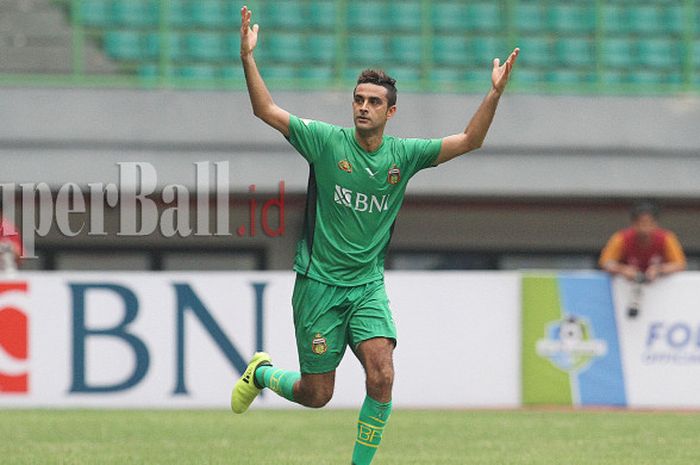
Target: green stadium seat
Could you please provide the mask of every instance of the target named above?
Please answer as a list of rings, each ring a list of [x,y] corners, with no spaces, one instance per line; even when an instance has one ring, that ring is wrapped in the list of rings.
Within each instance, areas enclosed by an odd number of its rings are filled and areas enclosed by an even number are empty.
[[[690,57],[691,63],[693,68],[700,71],[700,38],[696,38],[691,44]]]
[[[422,61],[422,38],[417,35],[410,35],[406,36],[396,35],[392,35],[389,39],[389,59],[395,63],[401,63],[411,65],[419,65]]]
[[[215,80],[218,76],[217,68],[213,66],[200,64],[201,65],[194,65],[178,66],[173,69],[173,76],[177,78],[184,78],[189,80],[206,81]]]
[[[287,65],[279,65],[275,66],[266,66],[261,69],[261,73],[264,79],[268,80],[272,82],[277,81],[287,82],[296,81],[298,78],[298,69],[295,67]]]
[[[261,44],[265,51],[265,58],[273,62],[279,63],[300,64],[308,60],[304,40],[304,36],[300,33],[294,33],[290,32],[284,33],[268,33]]]
[[[307,37],[305,51],[308,60],[315,63],[333,63],[335,59],[336,49],[336,36],[333,34],[321,34],[313,33]]]
[[[664,21],[665,25],[664,29],[669,32],[678,35],[684,34],[685,26],[685,14],[681,5],[671,5],[664,8]],[[700,21],[700,13],[698,13],[698,18]],[[699,7],[697,11],[700,11]]]
[[[341,78],[345,83],[354,85],[355,84],[360,73],[364,67],[356,66],[349,66],[341,69]]]
[[[565,66],[592,67],[595,63],[594,43],[591,39],[576,37],[568,37],[557,40],[554,46],[556,55],[556,59],[559,64]]]
[[[422,5],[420,1],[411,0],[402,2],[390,2],[388,6],[387,16],[389,25],[393,31],[409,31],[419,33],[422,27]]]
[[[480,2],[478,3],[469,3],[467,7],[467,25],[470,30],[485,31],[495,32],[501,30],[504,26],[503,18],[499,2]]]
[[[663,32],[664,19],[660,7],[654,4],[647,4],[643,5],[630,5],[627,13],[628,31],[640,34],[657,33]]]
[[[619,68],[631,67],[635,65],[637,58],[635,45],[633,40],[628,38],[607,38],[601,44],[602,49],[601,51],[603,64],[610,67]]]
[[[228,58],[233,60],[238,61],[240,56],[240,36],[239,32],[233,32],[224,34],[224,40],[227,51]],[[264,57],[264,52],[262,52],[262,47],[256,47],[255,54],[256,58]]]
[[[332,66],[304,66],[299,72],[299,77],[304,80],[309,81],[321,83],[328,83],[334,80],[334,71]]]
[[[103,27],[111,25],[113,22],[113,17],[111,13],[111,0],[94,0],[92,1],[84,1],[80,3],[80,17],[84,25],[91,27]]]
[[[629,74],[627,71],[611,70],[605,70],[601,73],[600,82],[605,86],[621,86],[625,84],[629,81]]]
[[[443,65],[456,66],[468,64],[472,58],[470,41],[464,36],[443,36],[437,35],[433,37],[432,51],[434,64]]]
[[[386,29],[387,25],[389,21],[387,8],[384,2],[378,2],[367,0],[355,0],[348,3],[347,16],[347,23],[348,27],[351,32],[363,30],[376,32],[380,30]]]
[[[629,82],[632,84],[650,86],[656,86],[665,83],[665,77],[664,73],[648,70],[636,70],[629,75]]]
[[[471,59],[469,60],[471,64],[491,67],[494,58],[499,58],[503,62],[507,57],[511,50],[508,49],[504,40],[499,36],[490,36],[480,35],[470,40],[471,48]]]
[[[308,6],[307,20],[309,27],[317,30],[319,29],[332,30],[336,28],[336,22],[338,10],[336,0],[311,0]]]
[[[478,84],[487,87],[490,81],[490,71],[459,68],[432,68],[429,73],[429,77],[433,90],[442,91],[451,91],[458,90],[469,84]]]
[[[210,32],[190,32],[185,35],[185,45],[189,59],[196,61],[219,61],[228,57],[228,49],[224,35]]]
[[[235,16],[229,4],[218,0],[199,0],[191,3],[191,15],[193,23],[198,26],[205,28],[222,28],[236,25],[240,23],[240,17],[237,11]]]
[[[159,22],[159,3],[155,0],[120,0],[114,2],[113,7],[114,22],[126,27],[147,27],[156,26]]]
[[[262,13],[257,16],[257,21],[264,21],[264,26],[267,30],[294,29],[294,30],[303,29],[306,25],[305,14],[302,2],[295,0],[278,0],[272,1],[268,0],[262,7]]]
[[[546,12],[541,3],[536,1],[534,2],[519,1],[514,6],[513,20],[516,30],[520,31],[535,32],[541,32],[545,30],[547,21]]]
[[[421,72],[420,68],[413,66],[391,66],[387,71],[397,82],[396,84],[398,88],[408,88],[415,87],[420,82],[421,76]]]
[[[221,78],[230,81],[236,81],[242,83],[244,83],[245,76],[241,65],[234,65],[232,66],[225,66],[221,68],[220,73]]]
[[[617,34],[620,33],[625,33],[628,29],[626,7],[618,4],[606,4],[602,6],[602,29],[607,33]]]
[[[595,75],[587,71],[583,71],[567,69],[555,69],[548,72],[545,79],[551,84],[565,86],[591,84],[595,82]]]
[[[679,86],[683,85],[685,81],[683,74],[680,72],[667,72],[665,78],[665,82],[670,85]]]
[[[181,27],[193,27],[193,21],[190,9],[191,4],[190,0],[170,0],[168,4],[167,13],[167,22],[170,26]]]
[[[354,35],[348,37],[348,44],[347,55],[349,63],[359,64],[365,67],[370,66],[377,66],[382,64],[387,58],[385,37],[381,35],[364,35]]]
[[[174,62],[184,62],[189,60],[189,55],[185,38],[186,38],[185,34],[179,33],[171,32],[165,36],[166,38],[168,48],[167,53],[169,59]]]
[[[466,72],[464,69],[451,67],[443,68],[434,67],[430,70],[429,77],[430,81],[439,86],[445,84],[463,83],[465,80]]]
[[[514,84],[518,85],[529,86],[536,86],[541,85],[544,81],[544,75],[542,71],[536,68],[521,67],[514,69],[512,78]]]
[[[521,49],[522,53],[518,59],[521,65],[526,66],[539,66],[544,67],[556,65],[556,61],[553,55],[552,40],[545,36],[535,36],[533,37],[524,37],[518,40],[518,45]]]
[[[432,23],[436,32],[441,33],[455,31],[463,31],[468,29],[470,19],[467,5],[463,3],[452,1],[439,1],[433,3],[431,8],[432,14]]]
[[[651,68],[662,69],[667,69],[680,66],[681,62],[681,52],[679,43],[671,39],[657,39],[644,39],[639,41],[638,46],[638,59],[641,64]]]
[[[138,67],[137,74],[138,77],[147,80],[152,80],[156,79],[160,77],[160,70],[157,64],[150,63],[148,64],[143,64]]]
[[[118,60],[139,61],[146,61],[157,58],[159,51],[158,34],[149,34],[133,31],[110,31],[105,34],[105,49],[110,57]]]
[[[595,10],[589,5],[582,5],[561,3],[550,6],[549,24],[551,29],[558,32],[589,33],[595,31],[596,21]]]

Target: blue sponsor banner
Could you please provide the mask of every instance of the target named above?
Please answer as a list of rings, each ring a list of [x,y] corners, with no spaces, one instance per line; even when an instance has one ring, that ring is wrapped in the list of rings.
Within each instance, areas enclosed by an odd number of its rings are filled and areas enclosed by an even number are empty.
[[[608,405],[623,406],[627,405],[619,342],[609,275],[602,273],[563,273],[558,275],[562,312],[565,318],[578,320],[587,333],[584,336],[587,343],[582,347],[589,362],[571,374],[571,378],[574,402],[579,405]]]

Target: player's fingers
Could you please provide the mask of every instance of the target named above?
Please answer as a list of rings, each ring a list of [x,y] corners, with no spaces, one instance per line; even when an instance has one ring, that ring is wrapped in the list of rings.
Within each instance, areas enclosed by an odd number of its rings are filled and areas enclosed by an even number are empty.
[[[505,67],[504,75],[507,79],[509,75],[512,68],[512,62],[506,62]]]
[[[520,49],[519,48],[515,48],[509,57],[508,60],[511,64],[512,65],[516,60],[519,54]]]
[[[498,68],[500,65],[500,59],[498,58],[494,58],[493,62],[493,66],[494,68]]]
[[[241,10],[241,31],[244,31],[247,27],[248,23],[247,14],[247,10],[244,6]]]
[[[252,28],[252,31],[256,34],[257,34],[259,29],[259,25],[258,24],[254,24]]]

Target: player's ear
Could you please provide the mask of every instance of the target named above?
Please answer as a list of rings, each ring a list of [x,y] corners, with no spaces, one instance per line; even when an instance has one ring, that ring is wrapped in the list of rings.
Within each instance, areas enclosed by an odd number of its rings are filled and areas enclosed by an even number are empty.
[[[392,105],[392,106],[388,108],[387,113],[387,119],[389,119],[392,117],[393,117],[397,110],[397,106],[396,105]]]

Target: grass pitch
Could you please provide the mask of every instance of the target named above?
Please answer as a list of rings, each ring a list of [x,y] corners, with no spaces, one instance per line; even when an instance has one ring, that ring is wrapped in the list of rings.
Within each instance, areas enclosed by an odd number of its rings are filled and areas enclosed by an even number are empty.
[[[352,450],[357,412],[342,410],[298,410],[272,411],[254,409],[241,417],[222,411],[7,410],[0,411],[0,462],[4,465],[127,465],[248,465],[349,465]],[[473,465],[686,465],[700,463],[700,413],[664,413],[613,411],[412,411],[397,409],[393,414],[373,465]]]

